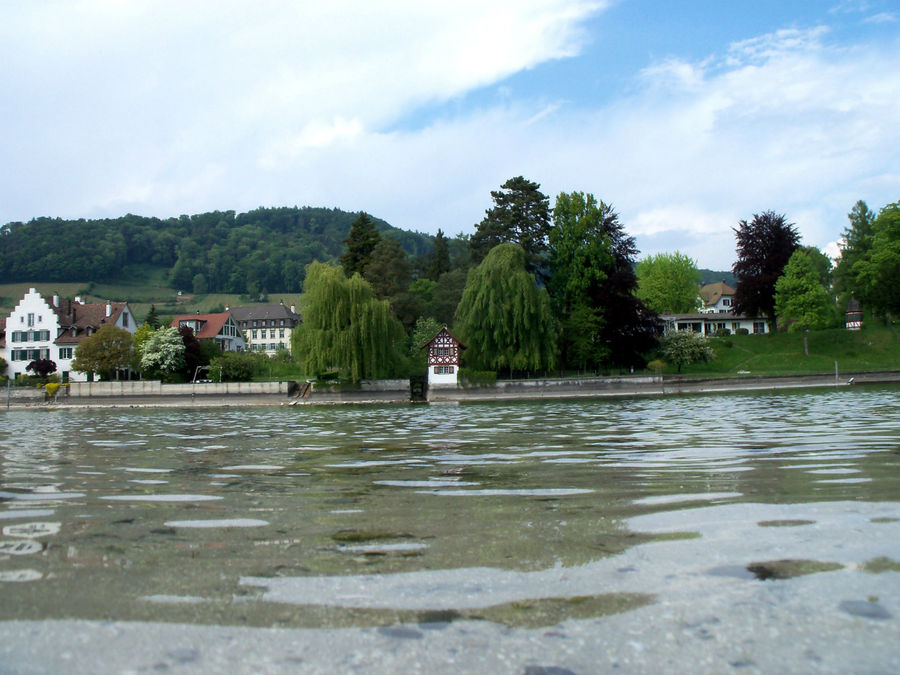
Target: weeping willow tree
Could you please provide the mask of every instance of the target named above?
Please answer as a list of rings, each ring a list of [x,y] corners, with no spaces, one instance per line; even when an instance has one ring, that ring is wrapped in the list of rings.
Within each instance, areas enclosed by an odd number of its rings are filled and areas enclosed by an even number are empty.
[[[314,262],[308,268],[301,300],[303,322],[292,337],[293,347],[305,372],[318,375],[329,370],[338,370],[357,383],[361,379],[394,375],[403,364],[399,349],[404,337],[402,325],[392,314],[388,303],[377,299],[370,285],[358,273],[347,279],[341,267]]]
[[[460,337],[467,344],[466,361],[475,368],[502,371],[541,371],[554,367],[556,347],[556,329],[550,308],[549,297],[545,289],[538,289],[533,275],[526,270],[526,259],[524,250],[516,244],[500,244],[492,249],[478,267],[470,271],[456,315],[455,327]]]

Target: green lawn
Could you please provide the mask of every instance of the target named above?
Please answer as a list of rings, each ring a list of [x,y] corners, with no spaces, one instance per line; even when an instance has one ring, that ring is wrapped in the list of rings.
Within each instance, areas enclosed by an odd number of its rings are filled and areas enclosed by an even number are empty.
[[[804,354],[802,333],[783,333],[763,335],[741,335],[710,339],[717,357],[710,363],[682,367],[682,375],[715,375],[719,376],[824,373],[833,373],[836,361],[840,372],[900,369],[900,339],[891,329],[881,326],[871,326],[860,331],[837,329],[810,332],[808,337],[809,355]],[[666,367],[663,374],[676,374],[675,367]]]

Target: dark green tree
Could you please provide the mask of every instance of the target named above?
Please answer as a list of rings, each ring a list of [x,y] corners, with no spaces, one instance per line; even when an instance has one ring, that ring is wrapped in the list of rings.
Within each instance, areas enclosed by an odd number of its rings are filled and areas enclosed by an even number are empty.
[[[734,313],[750,315],[766,315],[773,333],[777,328],[777,315],[775,307],[775,285],[789,259],[799,246],[800,237],[794,224],[787,222],[785,217],[770,210],[759,214],[754,214],[752,221],[741,220],[735,231],[737,242],[737,260],[733,266],[733,271],[738,280],[734,301]]]
[[[500,190],[490,192],[495,205],[486,212],[485,218],[478,224],[475,234],[469,239],[474,262],[478,263],[497,245],[503,243],[516,243],[524,250],[529,272],[543,274],[550,222],[549,198],[540,191],[540,184],[518,176],[505,181]]]
[[[151,304],[150,308],[144,322],[148,325],[154,330],[158,329],[160,325],[160,322],[155,305]]]
[[[308,268],[301,302],[304,321],[292,336],[293,351],[306,373],[316,375],[332,370],[339,370],[355,382],[365,378],[390,376],[399,372],[403,364],[402,352],[405,335],[402,325],[393,315],[387,302],[376,297],[369,284],[358,273],[347,279],[341,268],[314,261]]]
[[[600,366],[641,367],[645,364],[645,354],[656,346],[656,315],[645,307],[635,294],[637,280],[634,270],[634,259],[637,253],[634,239],[626,234],[613,208],[589,194],[576,192],[559,194],[554,211],[554,226],[551,232],[551,281],[557,314],[564,323],[563,353],[566,364],[596,368]]]
[[[468,270],[460,267],[445,273],[440,276],[432,291],[431,314],[440,324],[452,325],[456,309],[462,297],[466,285]]]
[[[346,246],[346,250],[339,260],[347,277],[352,277],[354,273],[364,274],[366,267],[371,260],[372,255],[381,238],[371,218],[364,211],[351,225],[348,235],[344,242]]]
[[[881,209],[872,227],[871,247],[852,266],[852,291],[861,303],[890,322],[894,316],[900,314],[900,248],[900,202],[887,205]]]
[[[865,201],[859,199],[847,217],[851,223],[844,230],[840,244],[841,254],[834,273],[836,290],[844,296],[853,295],[854,291],[855,275],[852,268],[858,261],[868,256],[871,250],[874,233],[874,224],[876,216],[868,207]]]
[[[467,282],[456,315],[455,325],[460,337],[468,346],[465,356],[466,363],[477,369],[503,371],[510,374],[514,371],[542,371],[554,367],[556,348],[556,330],[546,289],[538,289],[533,275],[526,270],[524,249],[514,244],[500,244],[493,249],[479,266],[469,272]]]
[[[450,252],[448,242],[441,229],[438,229],[434,239],[434,247],[430,257],[427,272],[428,279],[436,282],[441,275],[449,271],[451,267],[450,256]]]
[[[192,328],[188,326],[182,326],[178,328],[178,332],[182,339],[184,346],[183,358],[184,364],[182,371],[188,380],[193,380],[197,372],[197,367],[208,365],[209,361],[204,358],[204,352],[199,340],[195,335]]]
[[[94,334],[81,341],[76,350],[72,368],[77,371],[85,373],[98,373],[102,379],[109,380],[116,376],[119,371],[130,369],[132,362],[132,334],[127,331],[112,324],[107,324],[102,327]]]
[[[419,317],[410,336],[409,350],[408,354],[413,371],[417,372],[424,371],[427,367],[427,351],[422,347],[435,336],[442,329],[443,324],[430,317]]]
[[[379,240],[372,252],[368,263],[363,272],[363,276],[369,283],[378,298],[390,300],[408,289],[410,282],[410,272],[409,265],[406,255],[397,240],[390,235]]]

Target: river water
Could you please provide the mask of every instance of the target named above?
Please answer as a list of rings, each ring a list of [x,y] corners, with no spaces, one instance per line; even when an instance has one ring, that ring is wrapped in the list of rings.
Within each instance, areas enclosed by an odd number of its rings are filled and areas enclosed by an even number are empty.
[[[0,420],[0,672],[154,669],[209,670],[243,663],[247,670],[390,670],[542,672],[770,670],[890,672],[900,671],[900,388],[852,387],[838,390],[603,400],[445,405],[6,411]]]

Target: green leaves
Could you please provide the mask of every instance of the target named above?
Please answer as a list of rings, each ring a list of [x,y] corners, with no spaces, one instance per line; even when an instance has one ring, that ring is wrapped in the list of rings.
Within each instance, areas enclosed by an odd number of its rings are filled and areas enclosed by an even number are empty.
[[[132,334],[127,331],[112,324],[107,324],[99,329],[94,335],[86,338],[78,345],[72,366],[73,370],[86,373],[98,373],[105,379],[110,379],[116,370],[125,370],[131,366],[132,358]]]
[[[806,329],[817,330],[828,326],[834,315],[834,304],[828,292],[820,282],[820,276],[809,253],[803,249],[799,249],[793,254],[785,267],[784,272],[775,284],[775,305],[777,315],[784,321],[790,320],[789,330],[793,331]]]
[[[340,267],[314,262],[308,267],[302,300],[304,321],[292,336],[293,348],[305,372],[317,375],[329,370],[340,369],[352,380],[393,375],[400,368],[402,361],[399,350],[404,334],[402,326],[393,315],[387,302],[376,298],[371,286],[357,273],[348,279]]]
[[[663,253],[649,257],[638,263],[636,271],[638,282],[637,296],[651,309],[658,313],[684,313],[697,311],[700,275],[696,264],[691,258],[677,251],[671,254]]]
[[[470,271],[456,315],[456,326],[463,342],[467,344],[466,360],[469,365],[481,370],[537,371],[552,368],[555,362],[556,328],[550,310],[549,297],[545,289],[538,289],[533,276],[526,271],[524,249],[514,244],[500,244],[492,249],[480,265]]]

